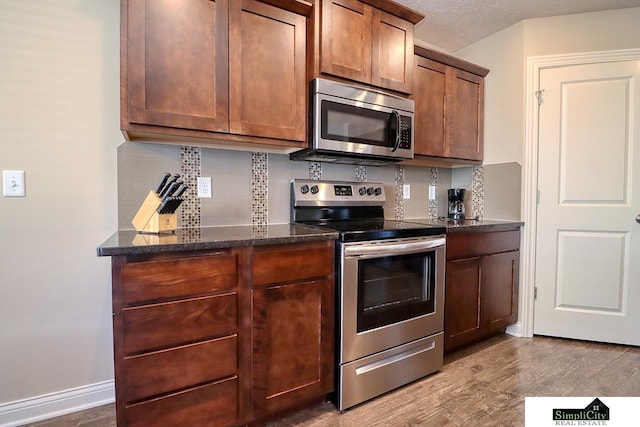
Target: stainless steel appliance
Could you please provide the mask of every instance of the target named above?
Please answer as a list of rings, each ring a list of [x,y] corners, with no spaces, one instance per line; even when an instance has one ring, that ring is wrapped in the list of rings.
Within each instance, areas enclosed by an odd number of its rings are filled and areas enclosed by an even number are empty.
[[[337,246],[336,286],[337,298],[336,393],[335,406],[343,410],[439,370],[443,362],[443,325],[445,254],[445,228],[441,227],[385,220],[383,208],[385,200],[384,185],[379,183],[293,180],[291,189],[292,201],[292,221],[318,227],[323,227],[338,231],[340,236]]]
[[[409,99],[361,87],[323,79],[314,79],[310,85],[309,144],[308,148],[291,154],[290,159],[368,165],[374,166],[413,158],[413,127],[414,101]]]

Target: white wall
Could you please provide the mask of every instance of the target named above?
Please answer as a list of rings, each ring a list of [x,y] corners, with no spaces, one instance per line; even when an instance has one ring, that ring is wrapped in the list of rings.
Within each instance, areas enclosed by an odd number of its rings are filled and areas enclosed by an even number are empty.
[[[640,7],[609,11],[568,15],[554,17],[525,20],[492,35],[455,53],[459,57],[486,67],[491,70],[485,81],[485,131],[484,135],[485,153],[485,164],[516,162],[522,164],[523,158],[525,115],[526,59],[531,56],[636,48],[640,46]]]
[[[96,247],[115,231],[117,226],[116,147],[123,139],[119,127],[119,0],[1,0],[0,8],[0,169],[26,170],[26,198],[0,198],[0,414],[6,403],[110,380],[113,376],[111,317],[110,259],[96,257]]]

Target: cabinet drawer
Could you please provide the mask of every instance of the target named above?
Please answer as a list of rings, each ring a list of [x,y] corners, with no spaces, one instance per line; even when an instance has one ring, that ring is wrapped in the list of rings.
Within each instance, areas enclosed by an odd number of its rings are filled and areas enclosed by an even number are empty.
[[[125,425],[140,427],[163,426],[225,426],[235,423],[238,419],[238,378],[234,377],[225,380],[195,388],[161,398],[125,407],[124,411]]]
[[[459,232],[447,234],[446,251],[446,259],[457,259],[468,258],[490,254],[510,251],[519,250],[520,244],[520,229],[515,230],[486,232]]]
[[[123,305],[127,306],[146,302],[172,299],[207,293],[235,289],[237,281],[237,262],[235,253],[221,255],[142,262],[126,264],[122,268],[123,298]]]
[[[317,243],[261,247],[256,247],[253,252],[251,269],[252,273],[252,282],[254,286],[274,283],[289,282],[310,278],[327,276],[333,274],[334,268],[334,245],[333,241]]]
[[[124,353],[127,355],[147,350],[164,348],[193,342],[204,339],[234,334],[237,329],[237,298],[236,293],[216,296],[196,298],[177,302],[166,303],[123,309],[124,345]]]
[[[237,374],[237,335],[142,355],[125,358],[123,370],[127,373],[124,377],[124,401],[129,402],[187,388],[194,385],[201,384]]]

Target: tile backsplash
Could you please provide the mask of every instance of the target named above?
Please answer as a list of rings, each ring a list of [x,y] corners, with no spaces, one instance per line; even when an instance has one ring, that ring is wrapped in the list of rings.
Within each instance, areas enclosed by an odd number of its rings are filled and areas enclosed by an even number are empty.
[[[233,151],[185,146],[181,147],[165,145],[125,142],[118,149],[118,174],[119,184],[118,205],[120,229],[131,229],[131,220],[150,188],[154,188],[163,171],[180,172],[189,187],[185,201],[178,211],[182,228],[197,228],[201,226],[234,225],[252,225],[260,227],[268,223],[289,223],[290,199],[290,180],[294,178],[318,180],[346,180],[364,182],[383,182],[388,200],[384,207],[387,218],[403,219],[446,216],[446,189],[454,187],[468,188],[468,214],[485,216],[485,193],[488,183],[492,189],[499,188],[497,181],[508,175],[514,183],[509,189],[509,200],[504,200],[495,194],[491,198],[491,217],[500,217],[500,209],[509,209],[504,217],[513,217],[520,214],[515,207],[519,202],[519,167],[491,165],[490,181],[486,183],[486,167],[468,167],[456,169],[445,169],[400,165],[374,167],[294,161],[289,160],[287,155]],[[209,199],[197,198],[197,176],[211,176],[213,197]],[[403,187],[406,183],[411,186],[411,199],[403,199]],[[435,187],[436,200],[428,200],[429,186]]]

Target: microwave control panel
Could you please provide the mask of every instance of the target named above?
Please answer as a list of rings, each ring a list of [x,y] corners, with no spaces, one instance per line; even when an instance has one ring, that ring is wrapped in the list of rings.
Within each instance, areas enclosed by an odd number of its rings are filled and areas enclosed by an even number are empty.
[[[399,148],[407,149],[411,149],[411,135],[412,131],[411,124],[411,118],[407,116],[400,116],[400,139]]]

